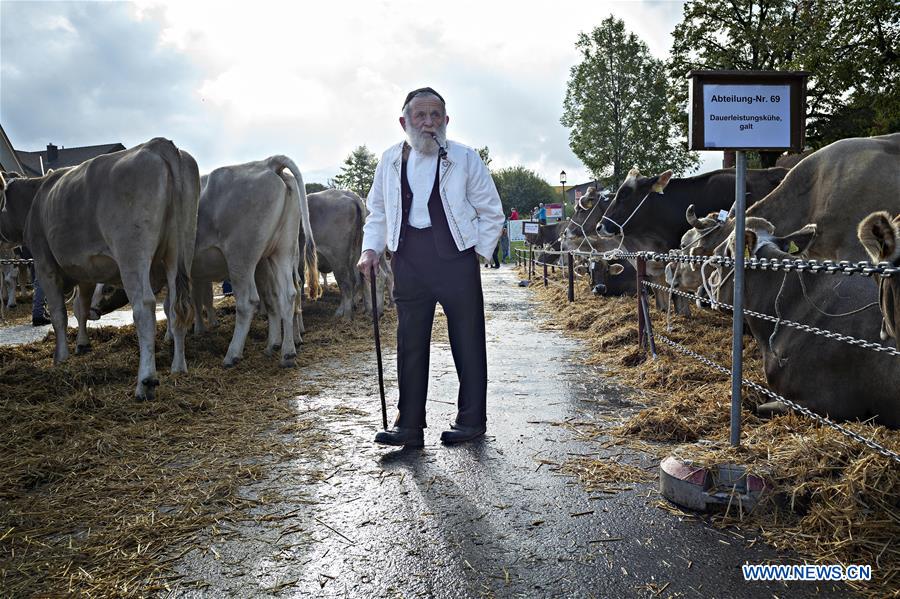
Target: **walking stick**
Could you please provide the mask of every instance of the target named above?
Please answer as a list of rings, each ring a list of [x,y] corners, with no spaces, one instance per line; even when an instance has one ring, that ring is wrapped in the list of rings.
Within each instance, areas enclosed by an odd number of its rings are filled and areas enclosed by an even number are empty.
[[[376,267],[372,264],[370,275],[371,305],[372,303],[375,345],[377,359],[378,373],[383,425],[385,431],[388,427],[387,422],[382,357],[379,328],[379,320],[376,293]]]

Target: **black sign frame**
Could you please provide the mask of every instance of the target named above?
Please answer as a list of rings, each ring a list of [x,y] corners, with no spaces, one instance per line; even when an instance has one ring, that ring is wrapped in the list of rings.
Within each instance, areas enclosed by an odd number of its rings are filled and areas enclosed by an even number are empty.
[[[689,109],[688,150],[733,151],[741,150],[752,151],[782,151],[787,150],[799,152],[804,150],[805,138],[806,92],[807,71],[752,71],[730,70],[692,70],[687,75],[688,79],[690,104]],[[789,85],[791,93],[790,114],[790,145],[786,147],[706,147],[705,142],[705,118],[703,102],[703,88],[705,84],[746,85]]]

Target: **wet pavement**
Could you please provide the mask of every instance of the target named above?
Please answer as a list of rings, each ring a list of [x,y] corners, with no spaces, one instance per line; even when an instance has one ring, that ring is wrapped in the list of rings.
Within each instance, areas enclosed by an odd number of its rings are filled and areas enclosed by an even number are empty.
[[[744,583],[740,567],[743,563],[795,563],[796,557],[779,553],[756,539],[677,517],[658,508],[657,482],[619,485],[627,490],[615,493],[589,493],[556,466],[575,456],[607,456],[643,467],[655,476],[657,462],[619,447],[604,450],[598,443],[576,441],[572,432],[557,423],[587,420],[633,408],[599,368],[580,365],[581,344],[556,332],[538,329],[545,316],[510,267],[483,272],[487,317],[489,373],[489,435],[480,442],[454,447],[441,446],[438,435],[455,416],[456,378],[447,341],[434,343],[426,447],[422,450],[392,450],[371,443],[381,421],[374,355],[349,355],[339,364],[324,364],[318,371],[302,373],[323,387],[322,395],[298,401],[298,409],[330,409],[339,415],[321,421],[335,446],[323,458],[324,481],[312,482],[293,479],[291,465],[277,467],[271,478],[259,484],[260,491],[275,481],[286,500],[269,507],[260,522],[236,526],[226,538],[210,537],[211,550],[191,550],[175,563],[184,580],[173,591],[174,596],[397,597],[812,597],[848,597],[846,587],[828,589],[811,583]],[[397,397],[393,353],[385,355],[389,420]],[[373,373],[363,384],[347,373]]]
[[[454,447],[441,446],[438,436],[455,416],[456,377],[448,342],[439,338],[433,343],[430,397],[424,450],[403,451],[374,445],[371,441],[381,422],[374,354],[351,353],[340,360],[297,373],[322,388],[318,396],[297,398],[297,413],[322,415],[318,423],[332,446],[313,461],[324,476],[310,478],[310,462],[276,464],[267,478],[241,492],[260,499],[255,522],[224,523],[188,550],[176,547],[169,564],[183,577],[170,583],[168,594],[178,597],[708,597],[848,597],[848,589],[807,583],[744,583],[740,567],[744,563],[796,563],[798,557],[778,552],[743,532],[717,530],[696,519],[678,517],[657,507],[656,460],[620,446],[576,440],[575,432],[559,423],[582,423],[638,409],[599,367],[581,365],[581,343],[539,326],[549,318],[510,266],[497,270],[482,270],[487,316],[489,375],[488,435],[482,441]],[[581,456],[607,458],[639,466],[653,476],[654,482],[620,485],[618,492],[589,492],[558,469],[566,460]],[[397,399],[394,353],[386,352],[384,358],[390,420]],[[115,317],[127,322],[131,312]],[[278,499],[266,500],[276,488]]]

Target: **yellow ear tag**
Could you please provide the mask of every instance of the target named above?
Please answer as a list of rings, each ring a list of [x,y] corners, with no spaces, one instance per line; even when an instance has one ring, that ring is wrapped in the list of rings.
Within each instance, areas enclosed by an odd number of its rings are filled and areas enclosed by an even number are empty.
[[[746,259],[750,259],[750,252],[749,248],[745,247],[744,254],[744,258]]]
[[[788,253],[791,254],[795,254],[799,252],[799,248],[794,241],[790,241],[788,248]]]
[[[652,186],[651,191],[655,193],[663,194],[664,187],[658,183]]]

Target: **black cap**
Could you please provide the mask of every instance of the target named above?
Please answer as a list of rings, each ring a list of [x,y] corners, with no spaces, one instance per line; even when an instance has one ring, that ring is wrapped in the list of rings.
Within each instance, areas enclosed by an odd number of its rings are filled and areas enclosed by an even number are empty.
[[[424,94],[428,94],[436,96],[441,102],[441,103],[445,105],[445,101],[442,96],[431,87],[423,87],[409,92],[405,99],[403,104],[402,109],[405,109],[412,99],[419,95]]]

